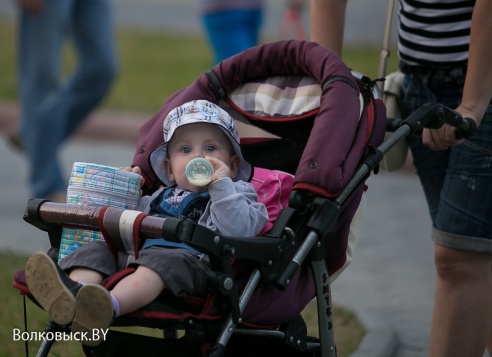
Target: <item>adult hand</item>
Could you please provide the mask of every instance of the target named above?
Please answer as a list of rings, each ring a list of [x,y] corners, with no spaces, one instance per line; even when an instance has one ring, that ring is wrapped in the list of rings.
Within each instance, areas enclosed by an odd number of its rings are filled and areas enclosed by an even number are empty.
[[[434,150],[444,150],[452,146],[461,144],[465,140],[461,139],[456,139],[456,128],[445,123],[441,128],[437,129],[424,129],[422,135],[422,140],[423,144],[430,148]],[[473,112],[462,107],[458,107],[456,111],[461,114],[463,118],[467,117],[475,121],[478,127],[478,120]]]

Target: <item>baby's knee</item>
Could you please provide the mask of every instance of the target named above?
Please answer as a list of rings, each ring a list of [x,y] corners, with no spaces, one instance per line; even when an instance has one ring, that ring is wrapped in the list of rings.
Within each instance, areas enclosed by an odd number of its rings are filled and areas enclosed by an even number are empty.
[[[74,280],[74,281],[86,284],[92,283],[93,284],[98,284],[102,283],[103,279],[103,275],[97,271],[87,268],[80,267],[76,267],[72,269],[71,268],[69,275],[70,279]]]

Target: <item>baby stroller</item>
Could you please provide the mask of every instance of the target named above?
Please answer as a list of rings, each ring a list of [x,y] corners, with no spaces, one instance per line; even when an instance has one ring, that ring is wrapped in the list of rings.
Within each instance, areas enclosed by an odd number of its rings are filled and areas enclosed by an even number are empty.
[[[281,202],[266,203],[272,223],[260,237],[224,237],[186,220],[143,216],[120,227],[118,222],[123,210],[111,207],[83,207],[54,203],[40,199],[29,200],[24,219],[48,233],[52,247],[50,253],[56,260],[62,227],[80,227],[102,231],[109,246],[122,246],[129,229],[134,233],[131,239],[135,252],[146,237],[164,236],[185,243],[209,255],[214,272],[210,277],[210,296],[205,300],[192,297],[179,299],[163,294],[161,298],[138,311],[115,319],[113,326],[144,326],[162,329],[167,338],[157,340],[110,330],[107,338],[100,346],[83,349],[88,356],[136,355],[231,356],[269,355],[290,356],[336,356],[331,302],[330,283],[350,261],[355,227],[351,224],[361,203],[367,177],[378,165],[384,153],[398,140],[426,125],[434,117],[459,124],[460,119],[441,106],[425,108],[394,133],[394,138],[381,144],[386,128],[385,111],[378,88],[369,78],[350,70],[331,52],[314,43],[303,41],[280,41],[255,47],[222,62],[168,99],[161,110],[142,127],[133,163],[141,167],[146,181],[145,191],[152,192],[160,184],[148,163],[149,154],[162,142],[162,121],[171,109],[193,99],[205,99],[220,105],[239,121],[259,127],[275,137],[246,139],[242,146],[246,158],[256,167],[291,172],[293,176],[277,171],[261,172],[263,180],[257,179],[257,191],[274,190]],[[319,337],[309,337],[300,313],[309,301],[317,297]],[[14,286],[29,298],[29,292],[21,271],[16,274]],[[128,269],[108,278],[104,285],[109,289],[132,269]],[[48,355],[52,341],[45,341],[37,355]],[[63,331],[67,328],[49,322],[48,331]],[[185,330],[184,337],[176,338],[176,330]],[[271,173],[276,180],[266,180]],[[273,188],[266,185],[277,180]]]

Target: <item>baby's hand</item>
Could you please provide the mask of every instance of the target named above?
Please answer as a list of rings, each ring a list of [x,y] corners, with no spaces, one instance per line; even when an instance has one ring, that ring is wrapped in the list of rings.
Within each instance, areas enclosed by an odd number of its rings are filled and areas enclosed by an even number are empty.
[[[119,167],[120,170],[122,170],[139,174],[140,176],[140,186],[143,186],[145,182],[145,180],[141,175],[141,171],[140,167],[136,166],[132,167]]]
[[[233,178],[232,176],[233,174],[230,168],[222,161],[216,158],[208,156],[204,158],[209,161],[212,165],[214,169],[214,173],[212,177],[211,182],[214,182],[222,178],[227,178],[225,177]]]

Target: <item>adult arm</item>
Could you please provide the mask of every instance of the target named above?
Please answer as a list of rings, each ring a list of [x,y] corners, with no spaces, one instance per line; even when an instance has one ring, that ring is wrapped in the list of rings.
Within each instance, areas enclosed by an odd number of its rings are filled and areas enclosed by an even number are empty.
[[[310,14],[311,30],[311,40],[331,50],[340,57],[342,53],[345,20],[345,16],[347,0],[311,0]]]
[[[492,12],[492,0],[477,0],[473,12],[471,26],[468,66],[461,105],[456,110],[465,117],[473,118],[479,125],[492,97],[492,36],[492,21],[490,21],[490,15]],[[438,130],[424,130],[423,137],[423,143],[432,148],[437,150],[461,143],[461,140],[455,140],[455,129],[446,125]]]

